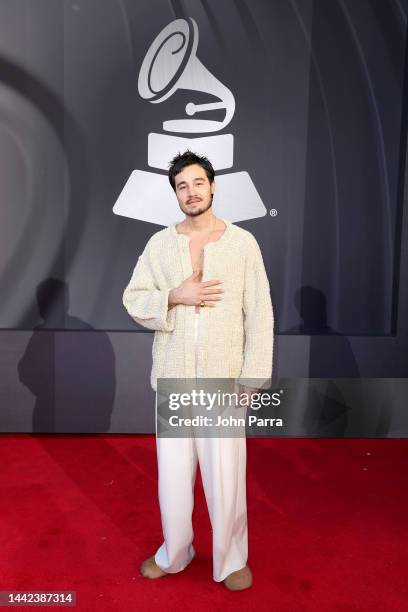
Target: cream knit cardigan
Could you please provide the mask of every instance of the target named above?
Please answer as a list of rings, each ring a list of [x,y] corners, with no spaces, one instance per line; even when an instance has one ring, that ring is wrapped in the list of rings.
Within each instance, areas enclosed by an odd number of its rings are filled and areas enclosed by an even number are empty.
[[[155,331],[152,349],[153,362],[150,380],[153,390],[157,391],[157,378],[233,378],[244,384],[258,388],[271,388],[272,370],[274,319],[269,283],[259,246],[253,234],[223,218],[226,228],[219,240],[204,244],[203,270],[202,281],[218,279],[224,283],[215,287],[225,289],[220,301],[215,302],[215,307],[204,307],[200,309],[199,330],[197,349],[197,373],[195,369],[196,352],[194,338],[195,306],[180,304],[168,310],[168,294],[193,272],[189,246],[190,237],[177,232],[175,223],[152,235],[138,259],[129,283],[123,292],[123,304],[133,320],[148,329]]]

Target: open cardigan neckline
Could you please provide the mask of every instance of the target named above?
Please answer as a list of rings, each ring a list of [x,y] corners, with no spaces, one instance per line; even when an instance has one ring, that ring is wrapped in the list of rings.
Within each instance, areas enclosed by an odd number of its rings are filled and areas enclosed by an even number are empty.
[[[204,250],[211,245],[220,243],[227,238],[230,233],[232,224],[229,220],[219,217],[224,223],[225,223],[226,227],[223,233],[220,238],[214,241],[208,241],[204,246]],[[179,233],[176,228],[177,223],[175,223],[170,226],[172,230],[174,235],[178,238],[183,240],[184,238],[189,243],[192,237],[187,235],[188,234]]]

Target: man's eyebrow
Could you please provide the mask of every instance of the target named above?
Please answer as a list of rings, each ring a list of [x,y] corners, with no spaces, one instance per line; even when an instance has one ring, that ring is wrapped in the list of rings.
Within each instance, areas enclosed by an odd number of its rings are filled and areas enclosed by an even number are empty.
[[[198,177],[192,180],[196,181],[201,180],[205,180],[204,177]],[[177,186],[179,186],[183,184],[186,184],[186,181],[182,181],[178,183],[177,182]]]

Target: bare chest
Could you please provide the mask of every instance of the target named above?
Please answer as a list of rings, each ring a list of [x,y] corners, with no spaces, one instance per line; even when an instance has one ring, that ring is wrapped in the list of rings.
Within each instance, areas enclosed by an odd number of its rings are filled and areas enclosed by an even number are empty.
[[[223,230],[212,232],[211,238],[207,239],[197,238],[191,238],[189,243],[189,247],[192,266],[193,270],[199,269],[200,271],[199,280],[201,280],[203,272],[204,256],[204,246],[210,242],[217,241],[223,233]],[[200,313],[200,307],[195,307],[195,312]]]
[[[193,270],[198,269],[203,270],[204,246],[210,242],[216,241],[220,238],[223,233],[223,229],[212,233],[210,238],[205,239],[201,238],[195,238],[191,237],[189,244],[190,256]]]

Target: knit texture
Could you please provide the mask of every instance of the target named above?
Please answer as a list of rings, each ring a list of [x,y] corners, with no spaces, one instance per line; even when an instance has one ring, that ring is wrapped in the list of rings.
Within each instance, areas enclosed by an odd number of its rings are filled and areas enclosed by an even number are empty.
[[[193,272],[189,246],[190,237],[178,233],[174,224],[159,231],[152,235],[138,259],[129,282],[123,293],[123,304],[134,321],[145,328],[155,331],[152,349],[152,366],[150,382],[153,390],[157,391],[157,378],[234,378],[243,384],[266,389],[271,387],[274,334],[274,317],[269,283],[259,245],[252,233],[222,218],[227,227],[219,240],[207,243],[204,247],[204,256],[202,281],[221,280],[224,284],[213,287],[225,289],[215,307],[200,308],[197,351],[197,370],[195,347],[195,306],[180,304],[168,310],[168,295],[171,289],[177,287]]]

